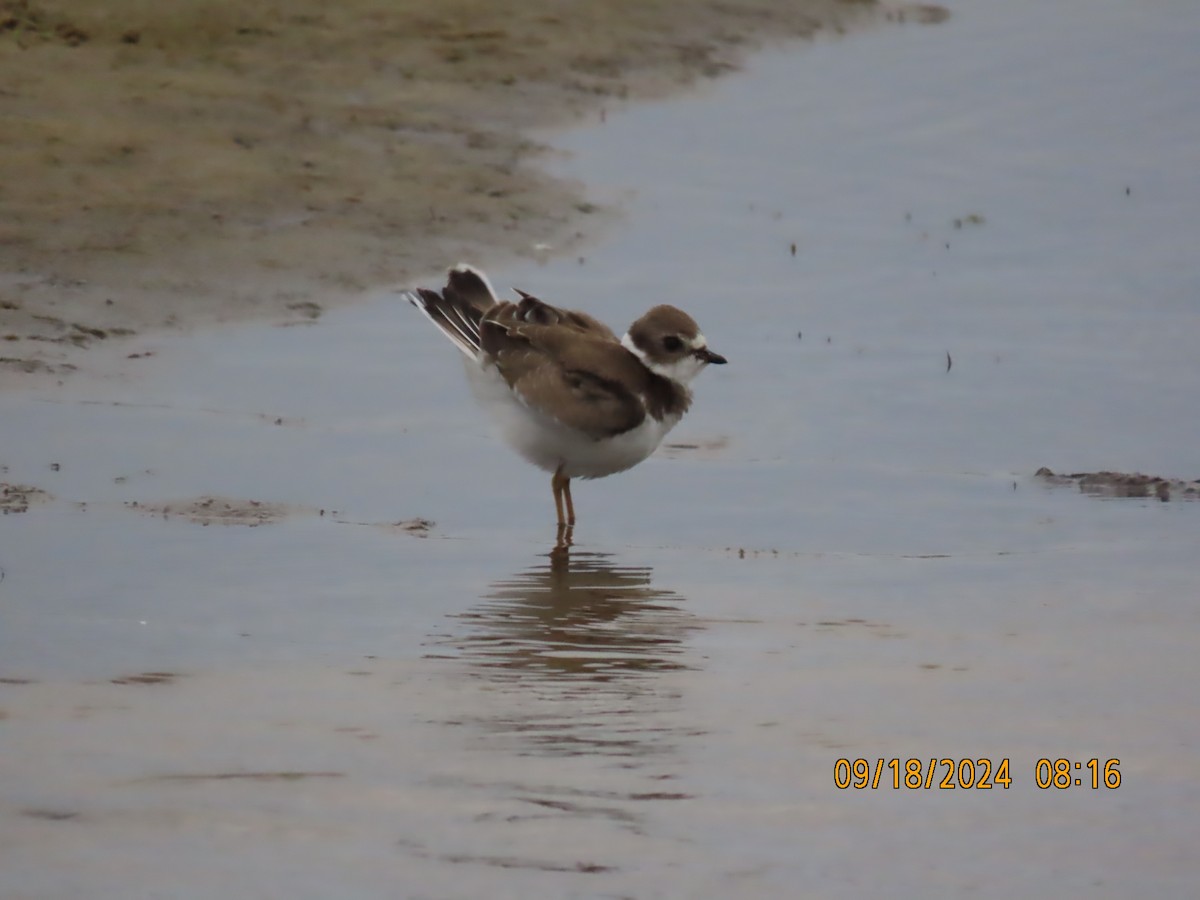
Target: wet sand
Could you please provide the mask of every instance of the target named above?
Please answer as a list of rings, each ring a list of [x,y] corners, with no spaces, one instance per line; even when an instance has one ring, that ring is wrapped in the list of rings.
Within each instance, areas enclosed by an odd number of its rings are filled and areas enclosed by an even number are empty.
[[[586,201],[581,185],[548,176],[538,168],[546,149],[528,136],[528,129],[595,117],[626,99],[661,96],[737,68],[748,51],[765,43],[843,29],[881,16],[870,0],[805,0],[801,2],[667,0],[631,5],[609,0],[519,3],[354,0],[337,6],[306,0],[262,8],[231,0],[152,6],[136,0],[115,0],[96,10],[41,0],[0,0],[0,207],[0,386],[32,373],[60,376],[81,364],[83,347],[139,332],[254,317],[301,323],[371,287],[410,280],[463,258],[487,261],[567,252],[611,214]]]

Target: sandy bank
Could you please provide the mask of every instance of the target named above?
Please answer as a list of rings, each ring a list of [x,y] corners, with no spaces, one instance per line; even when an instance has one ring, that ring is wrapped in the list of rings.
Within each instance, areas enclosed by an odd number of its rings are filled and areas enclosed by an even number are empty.
[[[522,3],[353,0],[333,6],[313,0],[247,6],[230,0],[194,0],[166,5],[124,0],[95,5],[51,0],[0,0],[0,340],[0,385],[37,372],[63,373],[80,364],[83,348],[105,338],[247,317],[316,318],[323,308],[373,286],[410,279],[462,257],[491,258],[534,253],[535,243],[567,251],[601,211],[584,202],[580,186],[554,181],[537,171],[539,148],[523,130],[597,115],[607,101],[660,95],[732,69],[761,41],[805,36],[879,17],[878,6],[861,0],[814,0],[785,4],[761,0],[658,0],[654,2],[528,0]]]

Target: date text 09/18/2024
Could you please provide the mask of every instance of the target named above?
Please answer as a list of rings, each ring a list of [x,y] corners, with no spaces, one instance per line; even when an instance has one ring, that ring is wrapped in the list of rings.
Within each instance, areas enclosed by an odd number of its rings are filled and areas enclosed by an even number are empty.
[[[834,786],[839,789],[941,789],[1009,789],[1013,782],[1010,759],[934,758],[927,759],[910,758],[906,760],[878,758],[874,760],[838,758],[834,765]],[[1100,788],[1115,789],[1121,786],[1120,758],[1078,760],[1041,758],[1034,765],[1034,782],[1039,789]]]

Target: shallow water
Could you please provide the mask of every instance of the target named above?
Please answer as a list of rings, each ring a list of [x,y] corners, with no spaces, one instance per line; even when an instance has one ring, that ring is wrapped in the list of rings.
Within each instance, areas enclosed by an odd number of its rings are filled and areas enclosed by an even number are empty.
[[[0,887],[5,897],[252,896],[932,896],[1186,895],[1200,873],[1192,851],[1200,834],[1197,574],[1200,502],[1096,499],[1032,479],[1034,470],[1120,469],[1194,479],[1200,442],[1197,276],[1200,16],[1188,2],[957,3],[946,25],[897,27],[760,57],[751,70],[675,103],[610,110],[604,124],[558,136],[563,171],[628,204],[627,223],[578,259],[497,270],[493,280],[595,312],[617,327],[659,300],[687,307],[731,364],[699,378],[695,408],[668,441],[681,445],[616,478],[577,485],[578,547],[566,568],[546,556],[554,536],[549,481],[492,440],[470,401],[455,352],[392,295],[326,315],[309,328],[236,327],[183,340],[146,337],[142,374],[1,397],[3,481],[41,485],[56,498],[0,523]],[[926,789],[836,789],[836,759],[1010,759],[1011,789]],[[289,503],[295,512],[270,526],[205,526],[143,508],[206,494]],[[1120,788],[1037,789],[1037,759],[1120,760]],[[388,526],[417,516],[437,522],[424,539]]]

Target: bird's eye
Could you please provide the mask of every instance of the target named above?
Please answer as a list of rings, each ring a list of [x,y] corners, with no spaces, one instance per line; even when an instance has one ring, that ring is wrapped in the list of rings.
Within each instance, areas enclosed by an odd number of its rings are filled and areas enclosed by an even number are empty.
[[[679,337],[672,335],[668,335],[662,339],[662,345],[665,350],[672,353],[680,351],[683,347],[683,342]]]

